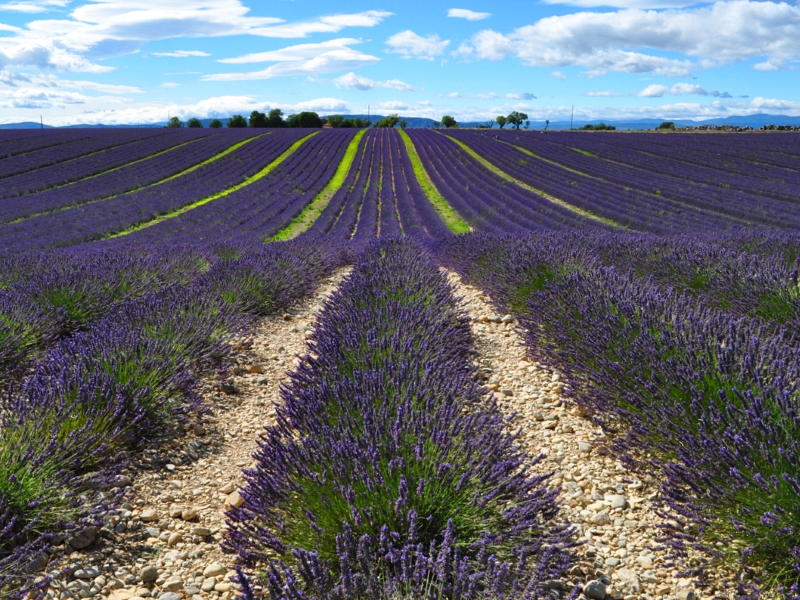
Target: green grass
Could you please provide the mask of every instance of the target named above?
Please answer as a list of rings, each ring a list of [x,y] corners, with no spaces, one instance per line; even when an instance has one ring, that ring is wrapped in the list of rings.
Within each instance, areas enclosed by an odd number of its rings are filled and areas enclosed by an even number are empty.
[[[418,182],[428,199],[451,232],[455,234],[469,233],[472,229],[469,225],[446,200],[433,183],[420,158],[411,139],[405,131],[398,130],[408,153],[413,170]]]
[[[212,195],[150,220],[133,226],[119,232],[105,236],[109,239],[123,236],[157,224],[163,221],[180,215],[193,209],[230,194],[263,178],[275,169],[301,146],[304,142],[320,132],[314,132],[296,141],[278,157],[258,172],[235,185]],[[249,139],[227,149],[223,154],[231,152],[256,138],[247,138]],[[193,170],[214,159],[212,158],[191,168]],[[220,153],[216,158],[222,157]]]
[[[342,159],[336,171],[331,179],[319,193],[288,225],[266,240],[266,242],[289,240],[308,230],[324,211],[333,197],[343,185],[354,161],[361,140],[366,132],[366,129],[361,129],[349,143]]]
[[[464,142],[446,134],[443,134],[457,144],[468,154],[486,168],[505,180],[515,184],[529,191],[531,191],[543,197],[549,201],[584,217],[617,228],[624,229],[628,228],[610,219],[596,215],[590,212],[570,204],[565,201],[527,184],[507,173],[480,155]],[[510,144],[517,149],[531,156],[539,158],[535,153],[526,149]]]

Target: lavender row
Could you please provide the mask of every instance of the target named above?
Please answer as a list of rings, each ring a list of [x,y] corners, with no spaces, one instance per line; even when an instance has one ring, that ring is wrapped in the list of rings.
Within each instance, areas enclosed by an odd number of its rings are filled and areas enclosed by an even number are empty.
[[[4,159],[49,147],[54,147],[81,139],[97,136],[102,136],[107,130],[99,129],[73,129],[37,130],[19,130],[15,131],[5,130],[0,135],[0,156]]]
[[[243,506],[230,512],[226,549],[237,553],[244,596],[278,599],[433,598],[468,599],[490,597],[536,598],[544,595],[545,580],[562,577],[569,564],[570,529],[554,524],[556,491],[546,487],[547,476],[529,476],[526,461],[493,403],[483,394],[470,361],[472,341],[466,317],[455,308],[451,288],[431,260],[412,243],[391,240],[369,245],[355,270],[326,304],[314,332],[310,352],[291,375],[276,421],[262,436],[254,470],[248,472]]]
[[[758,594],[759,588],[793,600],[800,597],[800,420],[800,347],[786,344],[786,335],[757,320],[733,316],[671,289],[587,263],[595,249],[577,244],[564,244],[561,236],[545,235],[525,239],[477,237],[444,243],[441,251],[446,262],[489,291],[495,302],[515,311],[526,330],[529,349],[540,360],[556,367],[566,375],[573,400],[589,409],[593,418],[615,437],[617,448],[633,469],[658,470],[663,480],[661,496],[669,522],[665,528],[666,539],[679,560],[691,549],[707,556],[707,566],[722,564],[743,570],[739,591]]]
[[[512,147],[484,132],[470,131],[459,131],[452,134],[499,168],[527,184],[568,203],[632,229],[663,233],[704,230],[712,227],[716,229],[730,229],[742,225],[733,219],[718,215],[705,213],[680,202],[635,190],[594,178],[585,176],[523,154]]]
[[[23,255],[11,255],[0,258],[0,385],[24,372],[45,349],[64,337],[86,328],[120,304],[178,283],[192,280],[210,265],[211,258],[204,251],[176,249],[172,252],[144,251],[133,254],[124,252],[45,252]]]
[[[0,200],[0,223],[37,216],[42,213],[66,210],[74,206],[108,199],[113,196],[130,192],[156,183],[204,161],[238,142],[254,135],[249,129],[227,129],[192,140],[186,145],[179,145],[165,154],[157,156],[129,166],[123,166],[112,172],[98,175],[87,179],[51,189],[44,190],[18,198]]]
[[[664,172],[671,170],[663,165],[670,160],[665,157],[649,157],[644,154],[645,160],[634,166],[622,163],[631,153],[630,149],[614,148],[615,160],[608,160],[606,151],[599,151],[590,156],[558,142],[559,136],[528,135],[521,134],[511,136],[505,135],[501,138],[535,152],[538,156],[603,180],[681,202],[698,209],[726,215],[738,220],[744,225],[755,223],[776,227],[797,228],[800,224],[797,207],[790,203],[770,198],[765,188],[773,183],[761,172],[761,178],[749,178],[758,183],[747,191],[746,182],[732,181],[717,170],[709,174],[709,179],[699,180],[695,175],[697,168],[682,164],[670,174]],[[723,185],[718,182],[721,176],[729,182]],[[647,169],[641,166],[642,162],[648,162]],[[754,187],[760,188],[758,192],[751,191]]]
[[[276,233],[291,222],[309,202],[313,200],[334,174],[349,142],[355,133],[352,129],[322,130],[306,141],[273,171],[263,178],[228,195],[145,229],[103,243],[104,246],[136,246],[155,244],[191,244],[230,241],[238,243],[263,241]]]
[[[64,246],[95,240],[154,218],[233,186],[259,170],[276,158],[294,141],[309,132],[299,129],[286,129],[273,132],[254,139],[236,150],[205,165],[186,175],[97,203],[91,203],[55,213],[42,215],[17,224],[0,225],[0,248],[18,249]]]
[[[794,170],[785,170],[779,174],[771,174],[768,168],[757,160],[761,155],[758,149],[743,149],[754,161],[745,171],[730,171],[725,168],[730,158],[728,151],[722,149],[712,152],[710,148],[704,147],[709,156],[704,162],[691,157],[683,145],[654,146],[643,143],[639,137],[616,137],[559,133],[546,136],[504,135],[534,151],[544,142],[573,150],[572,159],[579,156],[583,167],[588,167],[600,160],[622,163],[619,169],[643,169],[642,183],[647,183],[650,190],[665,191],[674,187],[669,178],[680,180],[688,197],[693,188],[697,188],[698,202],[711,201],[716,210],[724,210],[727,200],[739,214],[747,215],[747,210],[759,212],[763,210],[760,205],[765,202],[772,211],[786,210],[795,207],[797,200],[796,190],[800,180],[800,165]],[[562,152],[559,156],[571,154]]]
[[[160,130],[130,129],[118,129],[111,132],[107,130],[102,133],[96,133],[81,137],[52,146],[33,150],[6,158],[0,165],[0,179],[4,179],[17,174],[52,166],[65,161],[69,161],[90,153],[101,151],[130,143],[136,140],[163,134]]]
[[[503,179],[485,168],[477,161],[461,150],[454,142],[429,130],[413,130],[409,134],[435,186],[450,204],[475,230],[490,232],[522,232],[534,230],[597,226],[594,222]]]
[[[343,185],[309,231],[309,235],[330,234],[338,238],[367,239],[378,236],[406,235],[435,237],[447,234],[447,230],[418,184],[402,141],[398,133],[388,129],[377,129],[366,132],[357,153],[354,164]]]
[[[24,195],[55,186],[62,186],[106,171],[170,148],[208,135],[207,130],[197,129],[185,129],[176,134],[163,134],[153,135],[105,150],[46,167],[5,178],[0,196],[3,199]]]
[[[121,494],[116,474],[132,451],[176,434],[200,403],[195,380],[203,372],[217,367],[224,355],[226,335],[250,316],[278,312],[313,289],[317,281],[339,263],[342,254],[294,244],[224,249],[226,253],[242,256],[220,261],[206,273],[185,286],[177,285],[118,306],[112,313],[86,331],[61,342],[48,353],[22,385],[3,398],[0,413],[0,521],[0,596],[26,598],[29,590],[46,588],[48,578],[35,575],[53,556],[71,548],[90,527],[96,532],[104,516]],[[296,258],[305,253],[307,261]]]

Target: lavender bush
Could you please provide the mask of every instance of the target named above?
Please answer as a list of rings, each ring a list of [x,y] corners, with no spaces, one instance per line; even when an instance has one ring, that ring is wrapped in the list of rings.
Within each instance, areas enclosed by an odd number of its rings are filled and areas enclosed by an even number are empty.
[[[266,594],[273,598],[478,598],[489,592],[499,597],[538,597],[546,581],[563,575],[568,562],[570,528],[553,524],[557,509],[554,489],[546,487],[547,475],[531,476],[526,469],[531,465],[504,428],[504,421],[493,404],[483,396],[470,363],[471,341],[466,318],[454,308],[451,289],[431,263],[412,243],[388,242],[368,248],[365,259],[326,305],[315,331],[310,355],[303,360],[284,391],[285,406],[278,408],[278,423],[263,434],[255,470],[248,472],[244,506],[230,513],[226,550],[237,553],[247,598]]]

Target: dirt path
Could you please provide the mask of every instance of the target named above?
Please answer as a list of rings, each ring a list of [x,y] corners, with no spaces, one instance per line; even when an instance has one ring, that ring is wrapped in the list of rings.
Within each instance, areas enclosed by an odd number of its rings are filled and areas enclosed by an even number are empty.
[[[223,554],[219,546],[225,527],[224,513],[229,505],[241,502],[237,490],[242,482],[241,468],[249,466],[261,432],[274,418],[274,404],[280,401],[279,389],[288,372],[297,365],[299,355],[306,352],[306,343],[314,321],[326,297],[336,289],[348,270],[342,269],[323,282],[316,294],[283,315],[263,319],[250,334],[238,341],[235,361],[228,380],[208,382],[203,392],[210,412],[189,438],[181,440],[173,453],[162,448],[145,453],[144,465],[131,474],[133,493],[121,515],[100,532],[98,541],[87,551],[75,552],[67,558],[71,575],[60,579],[59,589],[50,590],[50,598],[109,598],[113,600],[135,600],[139,598],[158,598],[162,600],[227,600],[235,597],[237,590],[229,581],[231,557]]]
[[[602,431],[581,415],[581,411],[562,396],[563,384],[558,374],[533,361],[527,354],[522,332],[511,315],[498,315],[483,292],[462,282],[452,271],[448,276],[471,319],[478,353],[477,362],[482,376],[505,414],[518,414],[513,424],[521,428],[521,444],[532,455],[547,454],[540,466],[545,471],[554,471],[553,483],[563,488],[564,517],[578,528],[583,546],[577,551],[584,561],[571,572],[572,580],[585,586],[587,597],[603,599],[602,590],[611,598],[630,600],[690,600],[696,597],[688,580],[675,578],[675,570],[664,567],[664,553],[653,549],[660,532],[656,526],[661,520],[655,513],[651,498],[657,493],[654,484],[638,480],[614,458],[606,453]]]

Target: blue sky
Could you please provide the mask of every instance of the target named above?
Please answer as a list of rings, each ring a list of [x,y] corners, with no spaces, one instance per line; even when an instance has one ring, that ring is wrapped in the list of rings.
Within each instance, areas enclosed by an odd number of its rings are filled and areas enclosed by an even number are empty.
[[[331,3],[320,0],[163,0],[0,0],[0,123],[43,119],[55,125],[83,122],[128,123],[163,121],[169,116],[221,117],[277,107],[288,113],[312,109],[324,114],[394,113],[435,118],[451,113],[459,120],[487,120],[517,109],[534,119],[568,119],[573,105],[576,119],[650,118],[702,118],[759,113],[800,115],[800,4],[793,2],[734,0],[700,3],[681,0],[478,0]]]

